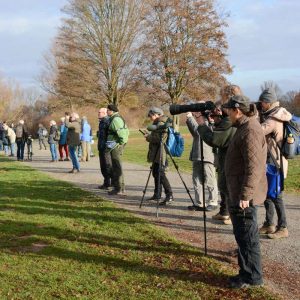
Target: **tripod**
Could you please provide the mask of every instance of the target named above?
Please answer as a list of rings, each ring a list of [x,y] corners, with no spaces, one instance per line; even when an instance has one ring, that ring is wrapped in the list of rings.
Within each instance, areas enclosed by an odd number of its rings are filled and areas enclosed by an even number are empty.
[[[195,204],[188,188],[182,176],[179,171],[179,168],[171,154],[166,144],[163,142],[162,137],[162,133],[161,131],[160,138],[160,143],[158,148],[157,149],[154,157],[156,157],[159,150],[159,160],[158,181],[158,189],[160,193],[162,188],[161,185],[161,172],[163,165],[163,161],[162,163],[163,157],[163,150],[165,150],[167,155],[169,156],[180,178],[193,205],[195,205]],[[143,195],[139,206],[141,208],[143,204],[145,196],[148,186],[151,175],[153,171],[153,164],[150,168],[150,170],[145,187],[143,191]],[[156,210],[156,215],[158,218],[159,214],[159,197],[157,197]]]

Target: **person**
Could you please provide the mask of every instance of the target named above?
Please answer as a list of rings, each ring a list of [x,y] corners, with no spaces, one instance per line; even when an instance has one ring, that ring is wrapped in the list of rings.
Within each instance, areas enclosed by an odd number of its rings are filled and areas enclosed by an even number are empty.
[[[85,162],[90,160],[90,153],[91,131],[91,127],[89,123],[88,122],[87,117],[83,116],[82,118],[81,127],[81,140],[82,154],[81,161],[84,162]]]
[[[71,113],[70,118],[67,114],[66,117],[65,124],[68,129],[67,136],[67,142],[69,151],[69,155],[71,159],[72,163],[72,170],[68,172],[70,173],[76,173],[80,172],[80,164],[77,155],[77,149],[80,143],[80,135],[81,129],[79,115],[76,113]]]
[[[212,147],[203,142],[203,164],[202,162],[201,143],[201,139],[198,130],[199,125],[197,121],[201,115],[201,113],[194,113],[188,112],[186,116],[187,117],[186,122],[188,128],[190,132],[193,137],[193,141],[189,159],[192,161],[193,172],[192,173],[193,183],[195,194],[195,201],[196,205],[188,206],[188,210],[203,211],[203,200],[202,183],[204,180],[204,184],[208,191],[209,195],[206,208],[207,211],[211,211],[217,209],[218,205],[218,191],[214,163],[214,155]],[[204,173],[204,178],[202,178],[202,170]]]
[[[4,122],[3,121],[1,133],[0,134],[1,134],[1,138],[3,145],[5,155],[8,156],[9,154],[9,140],[7,136],[7,130],[5,126],[7,124]]]
[[[228,202],[228,206],[233,226],[233,231],[238,247],[238,262],[240,270],[238,275],[230,278],[230,288],[242,288],[250,286],[258,286],[263,284],[259,236],[257,221],[257,205],[262,204],[265,198],[267,190],[267,183],[265,167],[265,163],[267,155],[267,145],[263,131],[256,117],[257,110],[254,104],[250,104],[250,100],[246,96],[239,95],[231,97],[224,106],[233,125],[237,130],[230,143],[227,151],[225,165],[225,172],[229,194]]]
[[[148,152],[147,157],[148,162],[152,163],[152,174],[154,178],[154,183],[155,187],[153,196],[149,200],[156,200],[161,199],[162,187],[163,186],[165,194],[165,199],[158,204],[163,205],[173,202],[173,194],[171,186],[168,179],[166,175],[167,159],[167,154],[165,148],[162,144],[166,142],[168,136],[167,131],[167,127],[171,125],[172,121],[168,117],[164,115],[163,110],[157,107],[153,107],[149,109],[148,114],[149,119],[153,122],[151,126],[151,130],[150,134],[145,134],[146,141],[149,142],[149,148]]]
[[[221,199],[219,212],[215,215],[211,217],[214,218],[212,219],[221,221],[224,225],[229,225],[231,224],[229,212],[227,206],[227,200],[229,196],[226,180],[225,171],[224,164],[225,166],[225,159],[227,151],[229,144],[235,133],[236,128],[232,127],[232,124],[226,112],[226,109],[223,109],[221,105],[227,103],[229,99],[233,96],[242,94],[241,90],[238,86],[234,85],[226,85],[221,91],[221,101],[218,103],[216,103],[216,109],[212,112],[212,116],[214,123],[213,132],[211,129],[205,122],[205,119],[201,117],[198,120],[199,128],[198,126],[198,131],[200,135],[204,142],[213,147],[217,150],[216,159],[216,166],[218,173],[217,183],[220,194]]]
[[[60,134],[59,143],[59,153],[60,157],[59,161],[69,161],[69,154],[67,142],[67,135],[68,129],[65,125],[65,117],[63,117],[59,120],[61,121],[58,131],[59,129]],[[63,149],[65,152],[65,159],[64,156]]]
[[[33,139],[31,135],[28,135],[26,142],[27,148],[27,159],[28,161],[32,161],[33,151]]]
[[[108,128],[108,133],[106,145],[106,151],[110,153],[112,164],[112,179],[113,189],[107,193],[113,195],[125,195],[125,190],[124,177],[121,160],[125,146],[128,141],[129,131],[125,121],[119,114],[117,106],[113,104],[109,104],[107,107],[107,113],[110,118],[110,124]]]
[[[6,124],[4,124],[3,127],[4,130],[7,131],[7,136],[10,147],[10,152],[11,152],[9,156],[13,157],[15,154],[15,149],[16,135],[13,129],[11,128]]]
[[[53,120],[50,121],[50,126],[48,140],[49,145],[50,149],[51,156],[52,158],[51,162],[57,162],[57,149],[56,145],[58,138],[58,128],[57,130],[56,122]]]
[[[107,108],[100,108],[98,112],[99,126],[97,135],[98,139],[98,148],[100,165],[100,169],[103,176],[104,180],[103,184],[99,186],[99,189],[107,189],[111,186],[112,180],[112,175],[111,174],[112,170],[112,166],[111,157],[109,152],[105,151],[108,133],[108,129],[110,124],[110,119],[108,115],[107,114]]]
[[[17,160],[19,161],[23,161],[24,159],[24,155],[25,145],[28,135],[27,130],[24,123],[25,123],[24,120],[21,119],[16,127],[16,134],[17,152]]]
[[[46,129],[43,125],[44,124],[39,124],[38,126],[38,130],[37,132],[39,144],[39,149],[42,150],[42,145],[46,151],[46,147],[47,148],[45,143],[45,139],[48,133]]]
[[[280,151],[284,136],[284,123],[291,120],[292,116],[285,108],[281,107],[274,90],[271,88],[267,88],[260,94],[259,101],[262,109],[261,116],[262,121],[261,126],[266,137],[268,148],[268,158],[267,162],[273,165],[277,164],[281,170],[282,169],[284,178],[287,178],[288,162]],[[281,193],[274,199],[269,197],[263,202],[266,210],[266,216],[264,224],[260,229],[260,234],[267,234],[268,238],[275,239],[288,237],[287,221],[282,193]],[[276,211],[278,219],[277,226],[276,228],[274,224],[274,210]]]

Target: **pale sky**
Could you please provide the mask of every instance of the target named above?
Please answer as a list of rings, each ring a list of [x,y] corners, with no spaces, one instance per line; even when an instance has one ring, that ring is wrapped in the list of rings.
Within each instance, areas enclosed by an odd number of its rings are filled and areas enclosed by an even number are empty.
[[[233,83],[240,85],[247,96],[255,100],[260,92],[260,86],[264,81],[273,80],[278,83],[283,91],[294,90],[300,90],[300,0],[218,0],[220,9],[230,12],[228,20],[229,26],[226,30],[227,38],[229,43],[228,60],[234,67],[234,73],[227,78]],[[62,15],[60,8],[66,4],[67,0],[14,0],[10,1],[0,0],[0,72],[7,78],[20,82],[23,87],[39,86],[35,79],[40,72],[43,53],[47,51],[59,25]]]

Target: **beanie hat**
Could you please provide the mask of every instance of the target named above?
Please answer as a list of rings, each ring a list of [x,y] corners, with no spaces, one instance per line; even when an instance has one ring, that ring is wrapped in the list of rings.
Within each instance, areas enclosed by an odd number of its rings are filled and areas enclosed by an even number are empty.
[[[278,101],[277,98],[275,91],[273,88],[268,88],[264,90],[261,94],[259,98],[259,101],[262,102],[269,103],[273,103]]]
[[[159,115],[163,115],[164,114],[162,109],[157,107],[151,107],[148,112],[148,117],[151,115],[155,115],[155,114]]]
[[[119,111],[116,105],[114,104],[109,104],[107,107],[107,109],[114,112],[118,112]]]

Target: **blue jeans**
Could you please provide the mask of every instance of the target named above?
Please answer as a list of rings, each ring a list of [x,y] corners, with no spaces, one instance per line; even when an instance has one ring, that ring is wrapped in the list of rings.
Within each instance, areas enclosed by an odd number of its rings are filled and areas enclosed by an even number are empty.
[[[9,146],[8,145],[4,145],[4,151],[6,156],[10,155],[9,154]]]
[[[69,146],[71,145],[68,146],[69,150],[69,156],[71,159],[73,166],[74,169],[80,170],[80,166],[79,161],[77,155],[77,146]]]
[[[10,147],[11,149],[11,156],[14,156],[15,154],[15,143],[11,143]]]
[[[57,159],[57,150],[56,145],[55,143],[51,143],[50,146],[50,150],[53,162],[54,161],[58,160]]]

